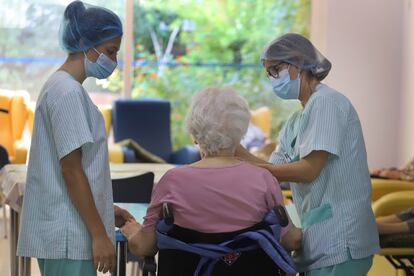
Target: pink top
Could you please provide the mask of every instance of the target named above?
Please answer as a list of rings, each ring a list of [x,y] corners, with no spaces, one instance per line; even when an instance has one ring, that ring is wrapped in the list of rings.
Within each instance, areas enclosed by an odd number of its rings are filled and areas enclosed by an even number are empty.
[[[160,212],[163,203],[168,202],[173,206],[174,223],[182,227],[206,233],[231,232],[247,228],[259,223],[264,217],[265,213],[276,205],[284,204],[279,184],[269,171],[244,162],[236,165],[224,167],[198,167],[189,165],[175,168],[166,173],[155,187],[150,205],[144,218],[143,231],[154,231],[157,222],[160,218]],[[292,227],[291,221],[288,226],[282,229],[282,236]]]

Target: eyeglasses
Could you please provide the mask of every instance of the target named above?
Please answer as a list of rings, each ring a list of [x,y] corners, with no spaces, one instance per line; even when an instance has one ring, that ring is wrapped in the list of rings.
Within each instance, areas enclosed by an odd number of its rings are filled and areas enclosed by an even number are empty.
[[[278,63],[278,64],[271,66],[267,69],[267,75],[268,77],[279,78],[279,75],[280,71],[281,71],[287,67],[287,64],[285,63]]]

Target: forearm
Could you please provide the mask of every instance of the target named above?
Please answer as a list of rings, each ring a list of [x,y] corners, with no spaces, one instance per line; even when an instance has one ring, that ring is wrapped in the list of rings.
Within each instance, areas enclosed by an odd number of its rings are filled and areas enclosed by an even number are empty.
[[[260,164],[258,165],[266,168],[277,178],[279,182],[292,182],[309,183],[315,180],[320,174],[329,156],[329,153],[324,151],[312,151],[310,154],[299,160],[291,163],[283,164],[278,164],[264,165]]]
[[[269,164],[264,166],[272,173],[272,175],[276,177],[279,182],[296,182],[305,183],[312,182],[317,176],[315,175],[316,173],[312,168],[309,163],[302,159],[300,161],[284,164]]]
[[[399,223],[377,223],[378,231],[381,234],[389,234],[408,233],[409,231],[409,227],[407,222],[401,222]]]
[[[69,196],[72,202],[79,213],[89,232],[92,237],[107,235],[103,224],[95,204],[89,184],[87,178],[82,169],[66,169],[62,168],[62,172],[66,185]]]
[[[156,246],[156,236],[154,231],[154,233],[150,232],[143,232],[142,230],[138,230],[135,235],[134,235],[130,238],[128,242],[128,246],[130,250],[134,255],[142,257],[143,256],[154,256],[157,252],[158,250]]]

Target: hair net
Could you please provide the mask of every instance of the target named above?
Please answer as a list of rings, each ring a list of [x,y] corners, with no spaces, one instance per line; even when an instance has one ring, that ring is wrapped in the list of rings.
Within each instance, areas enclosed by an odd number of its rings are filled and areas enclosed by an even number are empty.
[[[313,76],[319,80],[323,80],[328,74],[331,68],[331,64],[329,60],[324,57],[313,45],[309,40],[301,35],[293,33],[288,33],[272,41],[265,49],[261,57],[261,61],[263,65],[266,60],[270,61],[275,60],[294,65],[303,70],[306,70],[311,72]]]
[[[60,28],[60,44],[64,50],[70,53],[81,52],[107,41],[120,36],[123,34],[121,21],[117,15],[108,9],[87,4],[80,1],[74,1],[65,8],[64,16]]]

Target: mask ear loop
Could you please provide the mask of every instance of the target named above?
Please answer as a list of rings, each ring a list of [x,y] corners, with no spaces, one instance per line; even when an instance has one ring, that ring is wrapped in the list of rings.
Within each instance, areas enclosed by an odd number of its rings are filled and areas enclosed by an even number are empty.
[[[98,54],[98,59],[97,59],[98,61],[99,57],[102,53],[101,53],[98,51],[97,50],[94,46],[92,49]],[[86,52],[87,51],[83,51],[85,57],[88,61],[92,63],[96,63],[97,62],[93,62],[87,57]]]
[[[97,50],[95,47],[93,47],[94,51],[99,55],[103,54],[98,51]]]

